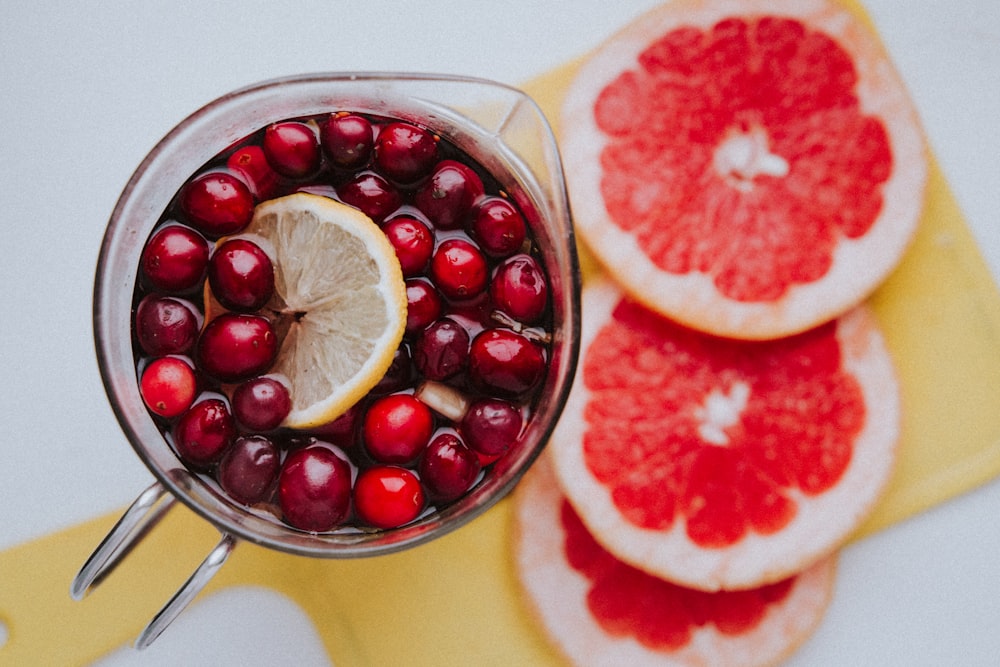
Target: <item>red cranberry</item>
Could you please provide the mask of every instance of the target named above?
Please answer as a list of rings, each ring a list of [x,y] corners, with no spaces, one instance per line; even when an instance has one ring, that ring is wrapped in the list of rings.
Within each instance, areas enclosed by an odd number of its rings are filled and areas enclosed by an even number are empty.
[[[469,353],[470,339],[466,329],[452,319],[444,318],[428,326],[421,334],[414,346],[414,362],[418,370],[428,379],[441,381],[454,376],[465,368]]]
[[[536,386],[545,374],[545,359],[541,348],[524,336],[508,329],[491,329],[481,332],[473,341],[470,348],[469,375],[474,384],[489,393],[495,393],[500,396],[513,397],[523,394]]]
[[[173,354],[183,354],[189,351],[198,337],[200,326],[199,318],[193,306],[188,302],[171,297],[154,294],[150,294],[143,298],[136,309],[135,327],[137,339],[143,350],[151,356],[161,356]]]
[[[277,173],[290,178],[304,178],[319,170],[321,163],[321,155],[319,141],[313,129],[308,124],[292,121],[271,124],[265,129],[262,147],[269,163]]]
[[[365,403],[362,401],[355,404],[344,413],[332,421],[322,425],[309,429],[308,433],[323,440],[347,449],[353,446],[357,429],[364,411]]]
[[[210,237],[217,237],[235,233],[243,229],[251,220],[254,206],[253,197],[248,186],[234,175],[226,172],[209,172],[196,177],[187,183],[181,194],[180,205],[192,225]]]
[[[237,437],[230,448],[226,451],[218,465],[217,478],[223,490],[238,502],[247,505],[252,505],[269,499],[278,477],[280,466],[280,458],[278,448],[269,438],[261,435]]]
[[[379,171],[391,180],[404,184],[413,183],[429,172],[437,161],[438,153],[437,137],[426,130],[406,122],[393,122],[382,127],[375,141],[374,154],[375,164]]]
[[[208,268],[208,279],[213,294],[222,305],[231,310],[242,312],[252,312],[260,309],[269,301],[274,291],[274,272],[271,260],[259,246],[248,239],[238,238],[225,241],[212,255]]]
[[[331,115],[321,127],[321,145],[330,161],[336,166],[343,169],[359,169],[368,164],[374,145],[374,133],[371,123],[363,117],[355,114],[338,113]]]
[[[256,431],[269,431],[278,427],[291,410],[291,402],[288,388],[283,383],[272,377],[261,376],[242,383],[235,388],[232,395],[232,409],[237,421],[249,430]]]
[[[373,459],[381,463],[408,464],[415,460],[428,442],[433,431],[434,426],[432,413],[426,405],[411,395],[407,394],[394,394],[376,400],[369,408],[363,422],[362,435],[366,450]]]
[[[438,229],[452,229],[460,226],[475,203],[484,193],[483,183],[478,174],[468,166],[453,160],[443,160],[438,163],[427,182],[420,187],[414,196],[414,203]]]
[[[367,215],[374,221],[379,224],[390,214],[399,208],[402,203],[402,198],[398,190],[381,176],[372,172],[364,172],[336,189],[337,195],[343,202],[360,210]]]
[[[411,279],[406,281],[407,307],[407,315],[406,330],[407,334],[414,334],[419,332],[439,318],[442,311],[442,301],[436,289],[429,282],[419,279]]]
[[[281,177],[271,166],[266,157],[263,150],[259,145],[251,144],[236,150],[227,160],[227,168],[243,181],[254,196],[259,200],[265,200],[274,196],[280,183]]]
[[[430,275],[434,283],[445,297],[455,300],[463,300],[473,298],[485,290],[489,275],[488,267],[484,256],[474,244],[461,238],[450,238],[441,243],[431,258]]]
[[[529,324],[538,320],[545,311],[548,295],[548,286],[542,268],[532,256],[520,254],[507,259],[497,270],[491,283],[490,294],[494,303],[500,310],[521,323]]]
[[[519,251],[523,245],[528,231],[524,218],[508,200],[497,197],[493,197],[486,200],[478,207],[470,223],[470,232],[486,254],[495,257],[505,257]]]
[[[181,358],[168,356],[155,359],[143,369],[140,381],[140,393],[147,407],[156,414],[169,419],[182,414],[192,403],[197,393],[197,380],[192,366]]]
[[[266,318],[256,315],[225,313],[210,321],[202,332],[197,349],[198,366],[208,374],[224,382],[235,383],[265,373],[274,362],[277,351],[277,340],[270,323]]]
[[[434,248],[434,238],[431,232],[423,222],[409,215],[401,215],[385,222],[383,226],[383,231],[394,248],[398,257],[404,277],[409,278],[423,273],[429,261]]]
[[[279,504],[285,520],[291,525],[304,531],[317,532],[332,530],[345,520],[350,510],[351,492],[351,468],[343,454],[324,444],[318,443],[288,453],[279,475],[278,495]]]
[[[178,225],[168,225],[155,233],[149,240],[143,250],[141,258],[141,267],[150,284],[157,290],[177,293],[189,291],[200,285],[205,276],[209,258],[209,247],[205,238],[192,229]]]
[[[463,419],[459,429],[469,447],[480,453],[490,456],[503,454],[515,442],[521,431],[523,420],[520,410],[510,402],[494,398],[479,399],[472,404]]]
[[[481,467],[479,458],[453,433],[445,432],[434,438],[423,453],[418,468],[421,480],[428,490],[433,499],[442,502],[449,502],[462,496],[470,489],[479,474]]]
[[[235,423],[228,407],[222,399],[210,398],[196,403],[183,414],[173,429],[173,441],[178,454],[187,464],[195,468],[206,469],[219,459],[231,443],[236,434]]]
[[[366,523],[377,528],[388,529],[404,525],[416,519],[424,507],[425,499],[423,488],[415,474],[409,470],[393,466],[374,466],[361,472],[356,481],[354,491],[354,500],[355,510],[359,518]]]
[[[397,348],[390,366],[383,376],[370,392],[375,395],[386,394],[396,392],[411,386],[412,374],[413,376],[411,355],[408,346],[404,343]]]

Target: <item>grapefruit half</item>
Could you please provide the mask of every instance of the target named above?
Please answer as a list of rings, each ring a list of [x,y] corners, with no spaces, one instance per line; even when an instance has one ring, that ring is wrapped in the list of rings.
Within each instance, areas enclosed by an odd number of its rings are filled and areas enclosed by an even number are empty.
[[[741,341],[716,337],[678,325],[625,296],[609,279],[592,281],[584,291],[581,364],[563,414],[550,443],[559,484],[589,530],[616,557],[656,576],[702,590],[743,589],[777,581],[808,566],[840,545],[868,513],[892,474],[901,417],[895,370],[874,319],[864,307],[801,334],[772,341]]]
[[[736,338],[769,339],[800,332],[841,314],[864,299],[898,264],[915,231],[923,205],[927,166],[924,137],[912,101],[877,36],[850,13],[826,0],[674,0],[645,14],[610,38],[581,65],[561,107],[561,145],[576,227],[589,248],[620,284],[651,308],[698,330]]]
[[[770,585],[745,591],[709,593],[679,586],[653,577],[615,558],[594,540],[555,485],[548,456],[543,456],[527,475],[515,493],[515,567],[528,604],[552,642],[572,664],[601,666],[700,665],[747,667],[774,664],[797,648],[819,623],[832,596],[836,557],[825,558],[804,572]]]

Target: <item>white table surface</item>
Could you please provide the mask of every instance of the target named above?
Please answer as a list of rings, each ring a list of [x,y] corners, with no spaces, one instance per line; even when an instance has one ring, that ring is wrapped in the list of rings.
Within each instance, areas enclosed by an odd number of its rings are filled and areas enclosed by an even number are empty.
[[[224,92],[261,79],[319,70],[411,70],[486,76],[515,85],[588,50],[655,0],[578,0],[568,3],[515,0],[493,8],[456,0],[333,2],[64,2],[4,2],[0,46],[0,278],[3,304],[0,313],[0,494],[6,513],[0,524],[0,551],[125,506],[152,478],[127,445],[105,399],[95,361],[91,333],[91,294],[94,265],[106,220],[130,174],[153,144],[185,115]],[[791,661],[791,665],[996,665],[1000,658],[1000,483],[995,482],[845,549],[834,601],[821,628]],[[866,4],[916,101],[933,148],[995,276],[1000,276],[1000,6],[995,0],[868,0]],[[329,664],[308,619],[286,598],[261,590],[233,590],[193,607],[145,654],[121,649],[103,664],[235,664]],[[243,620],[237,630],[220,618],[236,614]]]

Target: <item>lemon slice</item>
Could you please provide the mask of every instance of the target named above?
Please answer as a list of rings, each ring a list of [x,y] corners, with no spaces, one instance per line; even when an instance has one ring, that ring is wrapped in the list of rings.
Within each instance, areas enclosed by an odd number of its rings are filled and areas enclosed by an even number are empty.
[[[244,233],[263,240],[275,269],[275,295],[267,307],[274,312],[281,345],[273,371],[286,376],[291,388],[292,409],[282,425],[292,428],[311,428],[334,420],[362,398],[381,379],[390,366],[404,332],[407,304],[404,279],[394,250],[378,226],[362,212],[330,198],[305,193],[298,193],[260,203]]]

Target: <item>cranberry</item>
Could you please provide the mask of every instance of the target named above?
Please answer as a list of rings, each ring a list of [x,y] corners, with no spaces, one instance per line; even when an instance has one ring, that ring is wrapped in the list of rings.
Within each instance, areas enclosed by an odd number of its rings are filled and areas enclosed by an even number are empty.
[[[237,421],[249,430],[256,431],[269,431],[278,427],[291,410],[291,403],[289,391],[285,384],[272,377],[261,376],[239,384],[232,393],[232,409]]]
[[[280,458],[277,446],[267,437],[259,435],[237,437],[230,448],[225,452],[218,465],[217,478],[223,490],[239,503],[251,505],[268,499],[277,480],[280,468]]]
[[[379,224],[390,214],[400,207],[402,203],[402,198],[398,190],[381,176],[372,172],[364,172],[336,189],[337,195],[343,202],[360,210],[367,215],[374,221]]]
[[[523,418],[519,409],[513,403],[495,398],[486,398],[475,401],[469,408],[461,423],[459,429],[469,447],[482,454],[493,456],[502,454],[515,442],[522,429]]]
[[[485,253],[494,257],[505,257],[519,251],[523,245],[528,231],[524,218],[510,202],[503,198],[493,197],[484,201],[477,209],[470,223],[470,231]]]
[[[281,177],[273,168],[268,161],[262,148],[252,143],[237,150],[227,159],[227,168],[245,183],[253,195],[259,200],[265,200],[274,196],[280,183]]]
[[[205,238],[192,229],[178,225],[168,225],[156,232],[149,240],[143,250],[141,258],[141,267],[150,284],[157,290],[176,293],[187,292],[200,285],[205,276],[209,258],[209,247]]]
[[[444,432],[435,437],[428,446],[421,457],[418,469],[421,481],[429,491],[432,498],[441,502],[449,502],[462,496],[469,490],[475,481],[482,467],[479,458],[454,433]]]
[[[319,170],[321,163],[321,154],[319,141],[314,130],[307,124],[294,121],[287,121],[270,125],[265,129],[262,146],[268,162],[276,172],[290,178],[304,178]]]
[[[393,394],[376,400],[369,408],[365,416],[362,429],[362,436],[366,450],[373,459],[381,463],[408,464],[415,460],[428,442],[433,431],[434,425],[431,410],[423,403],[410,394]]]
[[[363,117],[355,114],[339,113],[331,115],[321,127],[320,137],[322,147],[330,161],[336,166],[345,169],[358,169],[363,167],[369,162],[374,145],[374,133],[371,123]]]
[[[197,383],[194,371],[190,364],[181,358],[168,356],[155,359],[143,369],[140,381],[140,393],[147,407],[156,414],[168,418],[176,417],[185,411],[192,403],[196,395]]]
[[[485,290],[489,275],[488,267],[484,256],[474,244],[461,238],[450,238],[440,244],[431,259],[430,276],[443,295],[450,299],[461,300],[473,298]]]
[[[181,193],[180,205],[191,224],[205,234],[213,238],[238,232],[248,225],[252,217],[254,204],[252,195],[247,185],[233,174],[219,171],[206,173],[196,177],[187,183]]]
[[[399,260],[404,277],[409,278],[423,273],[429,261],[434,248],[434,238],[431,232],[423,222],[409,215],[401,215],[385,222],[383,226],[383,231],[394,249]]]
[[[188,302],[168,296],[150,294],[143,298],[136,309],[135,328],[139,344],[146,353],[153,356],[161,356],[173,354],[183,354],[189,351],[198,337],[200,322],[193,305]]]
[[[356,514],[366,523],[377,528],[387,529],[401,526],[416,519],[424,507],[425,499],[424,491],[417,476],[409,470],[393,466],[374,466],[361,472],[356,481],[354,491],[354,501]]]
[[[541,267],[532,256],[520,254],[507,259],[497,270],[491,283],[490,294],[495,306],[518,322],[530,324],[538,320],[545,311],[548,295],[548,286]]]
[[[288,453],[279,475],[278,490],[279,505],[285,520],[291,525],[302,530],[317,532],[332,530],[345,520],[350,510],[351,492],[351,468],[343,454],[331,446],[321,443],[316,443]]]
[[[411,334],[417,333],[439,318],[442,311],[442,302],[440,296],[434,287],[429,282],[419,279],[406,280],[407,310],[406,333]]]
[[[370,392],[377,395],[397,392],[410,386],[413,374],[411,355],[408,347],[404,342],[396,350],[389,368],[380,380]]]
[[[238,238],[225,241],[212,255],[208,268],[208,279],[213,294],[222,305],[231,310],[242,312],[252,312],[260,309],[269,301],[274,291],[274,270],[270,258],[258,245],[247,239]]]
[[[460,226],[475,203],[484,193],[483,182],[475,171],[466,165],[454,160],[442,160],[436,166],[427,182],[420,187],[414,196],[414,203],[438,229],[452,229]]]
[[[270,322],[264,317],[246,314],[224,313],[209,322],[202,332],[197,349],[198,366],[208,374],[224,382],[239,382],[266,372],[274,362],[277,351],[277,340]]]
[[[197,402],[184,413],[175,425],[173,431],[173,441],[178,454],[187,464],[195,468],[206,469],[218,460],[231,443],[236,434],[235,424],[228,406],[223,400],[216,398],[210,398]]]
[[[357,426],[364,411],[364,401],[355,404],[344,413],[328,423],[309,429],[310,433],[322,439],[344,447],[349,447],[353,444]]]
[[[428,379],[441,381],[454,376],[465,368],[469,353],[470,339],[466,329],[453,320],[445,318],[433,323],[423,331],[414,346],[414,362],[418,370]]]
[[[545,359],[541,348],[524,336],[508,329],[489,329],[480,333],[473,341],[470,348],[469,375],[473,383],[488,393],[495,393],[500,396],[513,397],[520,395],[535,387],[545,374]]]
[[[426,130],[406,122],[393,122],[382,127],[375,141],[374,154],[375,165],[385,176],[394,181],[405,184],[412,183],[429,172],[437,161],[438,155],[437,137]]]

